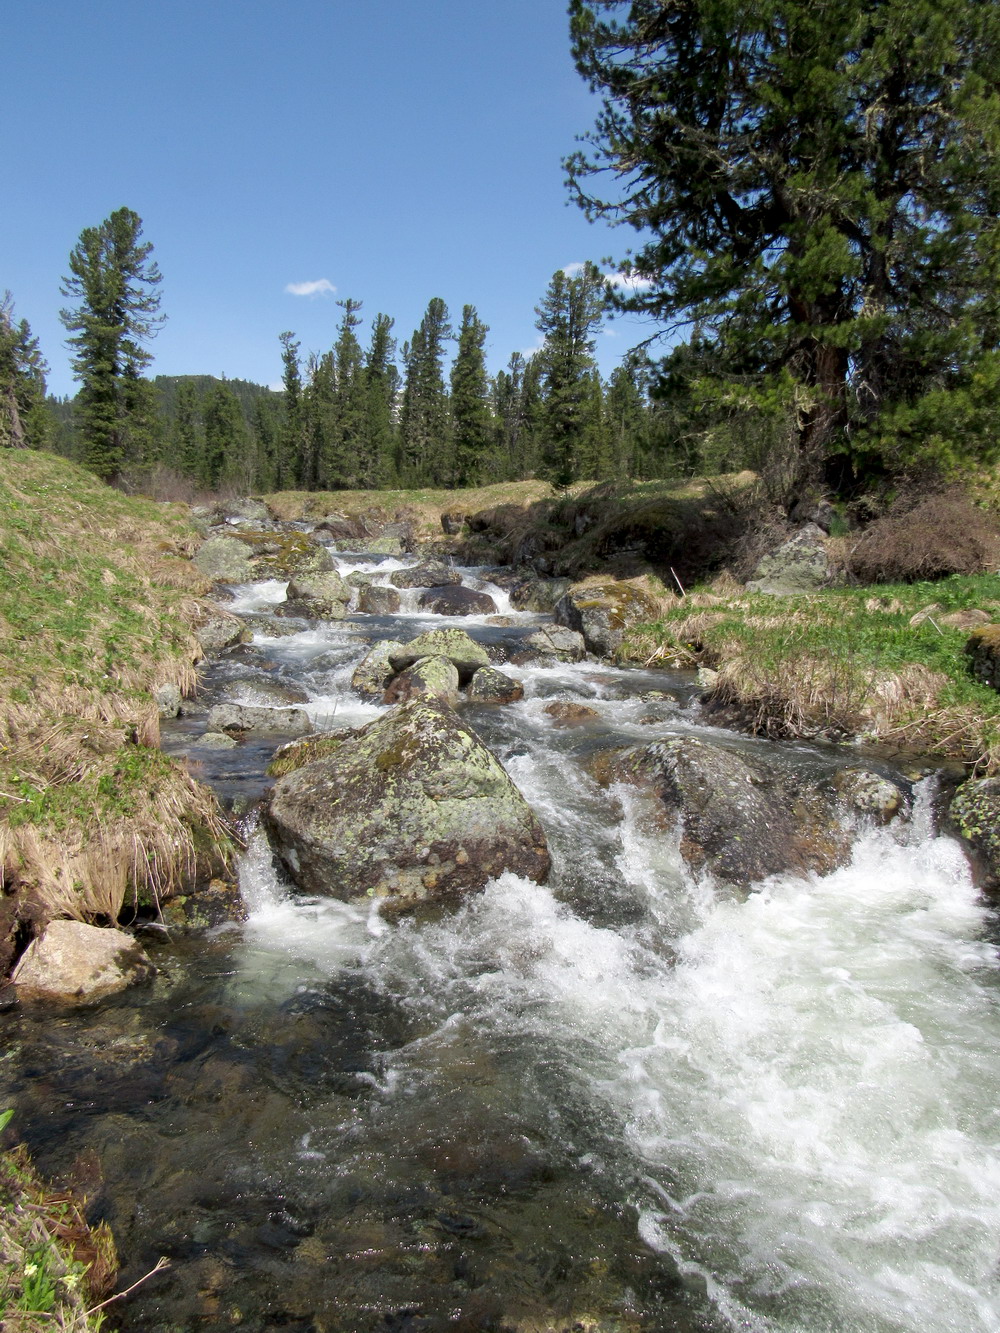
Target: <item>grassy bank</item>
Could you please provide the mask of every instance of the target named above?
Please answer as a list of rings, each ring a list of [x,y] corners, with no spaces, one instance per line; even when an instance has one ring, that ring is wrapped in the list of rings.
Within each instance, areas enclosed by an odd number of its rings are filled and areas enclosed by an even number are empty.
[[[200,651],[189,627],[199,614],[197,598],[208,588],[187,558],[199,542],[182,509],[124,497],[69,462],[46,453],[5,450],[0,457],[0,694],[0,845],[7,915],[1,935],[12,934],[11,903],[20,916],[116,917],[128,896],[161,894],[193,872],[198,849],[224,843],[224,832],[212,796],[157,749],[159,729],[154,689],[167,683],[188,691]]]
[[[1000,773],[1000,694],[972,678],[965,650],[970,630],[945,624],[951,613],[975,608],[1000,621],[1000,576],[956,576],[935,582],[832,589],[809,596],[777,598],[718,584],[681,599],[656,623],[631,632],[621,654],[632,661],[709,667],[718,673],[706,681],[708,697],[756,732],[782,737],[856,738],[960,761],[985,774]]]

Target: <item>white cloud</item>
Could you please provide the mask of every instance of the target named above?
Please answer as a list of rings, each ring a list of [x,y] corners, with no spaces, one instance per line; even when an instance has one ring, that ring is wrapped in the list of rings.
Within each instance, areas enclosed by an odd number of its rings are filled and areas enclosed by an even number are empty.
[[[337,289],[327,278],[322,279],[288,284],[284,289],[286,293],[298,296],[312,297],[335,293]]]
[[[633,271],[626,271],[606,275],[606,281],[609,286],[627,291],[634,291],[645,290],[652,286],[651,280],[643,277]]]
[[[566,276],[571,278],[578,275],[583,272],[586,266],[584,262],[575,262],[570,264],[563,266],[562,271]]]

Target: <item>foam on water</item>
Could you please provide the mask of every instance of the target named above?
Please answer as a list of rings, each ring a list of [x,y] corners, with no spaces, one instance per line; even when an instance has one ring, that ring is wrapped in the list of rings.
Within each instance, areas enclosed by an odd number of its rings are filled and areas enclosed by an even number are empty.
[[[642,919],[617,927],[587,921],[554,891],[505,874],[451,918],[386,930],[358,909],[257,897],[251,926],[317,967],[338,968],[350,956],[373,980],[440,1025],[462,1012],[481,1034],[530,1036],[543,1086],[548,1065],[558,1065],[600,1112],[593,1150],[615,1164],[645,1242],[664,1253],[731,1327],[781,1331],[994,1333],[1000,1322],[996,1272],[1000,1231],[1000,1163],[994,1074],[1000,1057],[996,956],[980,938],[984,913],[956,844],[930,834],[921,816],[907,837],[874,830],[860,839],[850,864],[826,877],[779,876],[741,902],[685,872],[672,840],[647,835],[626,799],[616,861],[645,909]],[[549,789],[547,820],[562,798],[526,756],[515,772],[523,786]],[[592,823],[577,828],[581,863],[610,832]]]

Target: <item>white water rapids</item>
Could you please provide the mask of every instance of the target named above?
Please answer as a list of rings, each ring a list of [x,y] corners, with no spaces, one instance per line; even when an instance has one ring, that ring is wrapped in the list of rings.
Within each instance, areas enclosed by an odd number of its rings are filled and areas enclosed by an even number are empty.
[[[500,730],[525,742],[498,746],[512,776],[547,825],[557,869],[549,888],[504,875],[452,916],[390,927],[368,911],[294,896],[278,882],[260,834],[245,859],[243,883],[256,950],[247,967],[278,955],[289,992],[305,978],[360,967],[369,983],[424,1016],[420,1041],[384,1056],[379,1088],[386,1099],[410,1097],[425,1084],[455,1033],[472,1031],[485,1047],[516,1039],[536,1060],[528,1076],[556,1119],[570,1102],[591,1108],[581,1162],[619,1191],[643,1240],[683,1277],[717,1327],[783,1333],[991,1333],[1000,1329],[1000,1113],[997,1092],[1000,1046],[997,952],[983,937],[991,922],[957,844],[932,830],[929,791],[921,791],[912,822],[862,834],[849,864],[825,877],[778,876],[742,901],[684,869],[674,840],[646,833],[632,797],[619,792],[622,817],[559,748],[537,701],[564,688],[615,715],[628,733],[631,704],[607,702],[580,667],[522,672],[528,698],[506,711]],[[277,653],[314,655],[317,643],[291,638],[274,645]],[[605,881],[622,911],[594,912],[591,903]],[[359,654],[341,639],[346,664]]]

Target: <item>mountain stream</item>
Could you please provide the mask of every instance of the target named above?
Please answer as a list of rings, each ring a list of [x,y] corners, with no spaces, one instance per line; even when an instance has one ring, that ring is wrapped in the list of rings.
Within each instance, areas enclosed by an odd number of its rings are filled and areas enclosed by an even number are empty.
[[[961,849],[933,826],[933,777],[915,783],[911,819],[858,829],[850,863],[824,876],[783,875],[738,895],[685,868],[677,837],[650,833],[628,789],[602,790],[587,774],[593,751],[687,732],[822,775],[858,756],[808,744],[778,746],[711,728],[701,716],[691,675],[584,663],[501,668],[524,683],[525,699],[506,706],[460,704],[462,714],[500,758],[545,825],[555,867],[546,887],[505,874],[456,910],[388,924],[371,908],[300,896],[279,874],[264,835],[249,819],[240,879],[249,920],[201,935],[143,939],[160,972],[150,987],[71,1015],[8,1014],[0,1079],[41,1169],[79,1180],[116,1232],[127,1285],[167,1255],[172,1267],[137,1289],[113,1316],[122,1329],[436,1333],[445,1330],[726,1333],[996,1333],[1000,1326],[1000,1024],[995,912],[976,893]],[[464,582],[491,591],[509,625],[425,615],[406,591],[400,615],[307,625],[267,620],[286,592],[279,581],[236,588],[229,609],[254,616],[255,642],[208,665],[204,686],[209,698],[260,704],[276,682],[303,690],[316,727],[359,726],[383,710],[351,695],[350,674],[373,638],[402,638],[448,623],[501,647],[548,618],[516,611],[482,571],[463,570]],[[219,752],[191,748],[205,721],[196,714],[164,727],[164,748],[197,762],[224,799],[248,809],[265,788],[273,737]],[[340,573],[366,572],[380,582],[406,561],[337,555]],[[544,710],[554,699],[586,704],[596,715],[570,727]]]

